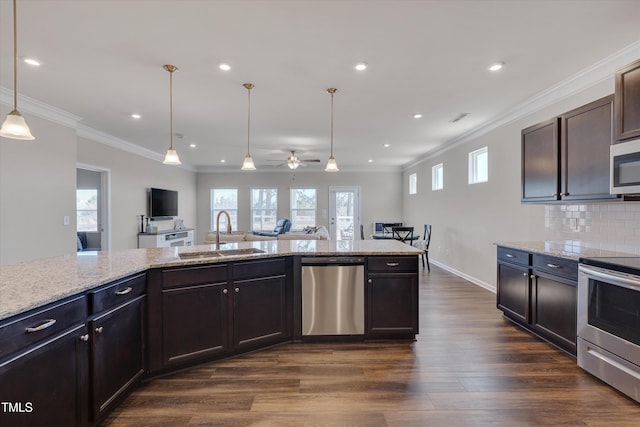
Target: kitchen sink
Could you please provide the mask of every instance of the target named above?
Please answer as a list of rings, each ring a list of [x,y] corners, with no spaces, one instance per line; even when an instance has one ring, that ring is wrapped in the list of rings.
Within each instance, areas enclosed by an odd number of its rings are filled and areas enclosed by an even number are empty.
[[[180,253],[179,256],[182,259],[197,259],[212,258],[229,256],[246,255],[256,254],[261,253],[265,253],[265,251],[260,249],[252,248],[244,248],[240,249],[227,249],[212,251],[194,252],[190,252]]]

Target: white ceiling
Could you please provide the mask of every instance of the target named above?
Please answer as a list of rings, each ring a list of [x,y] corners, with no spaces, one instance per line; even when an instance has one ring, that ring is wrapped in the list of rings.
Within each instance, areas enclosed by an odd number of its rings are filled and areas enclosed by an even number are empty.
[[[161,158],[169,144],[169,73],[162,68],[165,63],[180,67],[173,80],[173,120],[174,144],[185,166],[198,170],[238,170],[247,149],[247,91],[241,84],[252,81],[251,152],[259,170],[271,170],[295,149],[299,157],[322,159],[306,169],[322,170],[329,155],[330,96],[325,89],[336,86],[334,105],[334,153],[341,170],[402,167],[501,116],[545,90],[640,40],[640,0],[500,0],[369,1],[117,0],[18,0],[18,55],[38,58],[43,64],[37,68],[19,63],[18,93],[80,116],[85,126],[155,152]],[[0,86],[12,90],[12,0],[0,0]],[[487,71],[488,64],[503,60],[507,65],[498,74]],[[353,67],[360,60],[369,64],[367,71],[357,72]],[[449,121],[461,112],[470,114],[456,124]],[[232,70],[225,72],[217,69],[220,62],[230,63]],[[129,117],[134,112],[143,115],[137,122]],[[411,117],[416,111],[424,115],[419,121]]]

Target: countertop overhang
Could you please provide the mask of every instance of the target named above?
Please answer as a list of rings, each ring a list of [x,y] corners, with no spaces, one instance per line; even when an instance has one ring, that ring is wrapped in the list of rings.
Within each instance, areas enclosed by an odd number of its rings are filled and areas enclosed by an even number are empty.
[[[497,242],[495,245],[529,252],[549,255],[572,260],[577,261],[581,258],[633,256],[632,254],[613,251],[590,247],[580,241],[574,240],[567,240],[563,241],[534,241],[512,242]]]
[[[154,268],[229,262],[247,259],[255,259],[285,256],[313,256],[352,255],[377,256],[420,255],[423,251],[394,240],[357,240],[353,241],[313,240],[269,240],[259,241],[226,243],[220,247],[224,250],[254,248],[264,252],[258,253],[187,259],[180,259],[180,253],[214,251],[218,249],[215,245],[200,245],[184,247],[95,252],[80,252],[58,257],[47,258],[0,266],[0,320],[5,319],[67,297],[75,295],[119,279]]]

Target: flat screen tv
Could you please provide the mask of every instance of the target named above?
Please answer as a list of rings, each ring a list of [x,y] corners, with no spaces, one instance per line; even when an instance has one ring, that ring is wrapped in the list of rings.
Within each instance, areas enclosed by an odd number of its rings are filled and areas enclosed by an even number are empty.
[[[178,215],[178,192],[173,190],[160,189],[156,188],[149,188],[149,211],[148,213],[150,218],[169,217],[173,217]]]

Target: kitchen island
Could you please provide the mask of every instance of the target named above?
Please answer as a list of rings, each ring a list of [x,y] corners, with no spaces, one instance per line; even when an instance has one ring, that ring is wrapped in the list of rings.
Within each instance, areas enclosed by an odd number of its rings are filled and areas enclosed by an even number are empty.
[[[285,342],[301,340],[301,260],[305,257],[362,256],[365,272],[365,331],[359,340],[412,339],[418,331],[417,276],[419,250],[395,241],[281,241],[231,242],[219,248],[209,245],[187,247],[82,253],[0,267],[0,396],[0,400],[28,405],[35,417],[24,412],[0,413],[0,424],[28,425],[97,425],[140,380],[206,361],[230,356]]]

